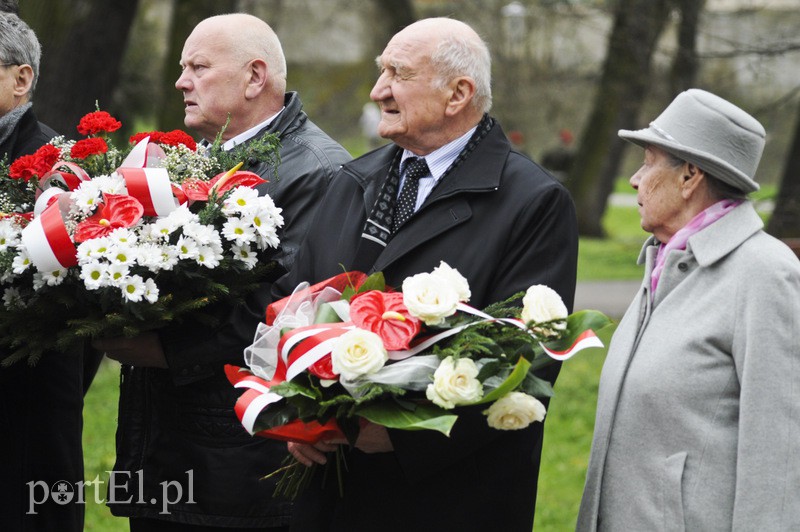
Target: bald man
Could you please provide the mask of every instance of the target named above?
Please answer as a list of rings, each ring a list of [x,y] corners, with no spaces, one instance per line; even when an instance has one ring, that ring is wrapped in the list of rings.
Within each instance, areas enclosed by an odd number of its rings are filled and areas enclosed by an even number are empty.
[[[407,276],[430,271],[444,260],[469,280],[472,304],[479,308],[505,299],[536,284],[545,284],[556,290],[570,308],[573,302],[577,255],[577,229],[574,206],[564,186],[512,147],[496,120],[487,115],[491,105],[490,55],[484,42],[468,25],[452,19],[436,18],[415,22],[393,37],[377,61],[380,74],[370,96],[382,110],[377,133],[393,142],[343,166],[332,182],[290,273],[275,284],[275,297],[286,295],[301,281],[317,282],[340,272],[342,268],[383,272],[388,285],[399,287]],[[318,467],[316,480],[295,505],[292,530],[381,531],[437,530],[531,532],[543,431],[541,422],[516,432],[490,429],[480,408],[458,408],[459,418],[449,438],[433,431],[399,431],[364,422],[354,449],[345,448],[344,496],[340,498],[335,481],[322,482],[323,467]],[[303,464],[329,464],[330,452],[345,442],[333,440],[312,446],[292,443],[289,451]],[[558,367],[541,376],[554,382]]]
[[[276,481],[259,481],[261,477],[279,468],[287,455],[285,444],[249,436],[240,425],[232,408],[240,393],[229,384],[222,371],[226,363],[243,365],[242,350],[250,344],[268,301],[270,279],[265,279],[265,286],[245,306],[215,308],[222,324],[214,329],[192,322],[132,339],[114,339],[95,342],[95,346],[123,364],[117,440],[117,460],[109,482],[108,505],[114,515],[130,517],[131,530],[284,530],[289,524],[291,504],[284,500],[271,500]],[[332,176],[351,156],[306,117],[297,93],[286,93],[286,64],[281,45],[273,30],[262,20],[244,13],[212,17],[199,23],[185,42],[180,61],[182,72],[175,85],[183,94],[186,126],[210,143],[221,132],[225,150],[232,150],[268,133],[280,138],[280,166],[276,169],[264,161],[248,160],[245,167],[269,180],[258,191],[269,194],[283,211],[285,221],[280,248],[274,257],[286,271],[291,267],[297,249]]]

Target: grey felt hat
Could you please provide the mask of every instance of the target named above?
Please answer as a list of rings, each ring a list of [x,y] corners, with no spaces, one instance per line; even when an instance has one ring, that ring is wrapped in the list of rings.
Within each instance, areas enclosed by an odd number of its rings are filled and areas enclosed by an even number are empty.
[[[679,94],[667,108],[645,129],[635,131],[621,130],[617,134],[622,138],[641,146],[654,145],[675,156],[693,164],[718,179],[746,193],[757,191],[759,187],[754,178],[765,144],[765,130],[757,120],[740,108],[713,94],[699,89],[690,89]]]

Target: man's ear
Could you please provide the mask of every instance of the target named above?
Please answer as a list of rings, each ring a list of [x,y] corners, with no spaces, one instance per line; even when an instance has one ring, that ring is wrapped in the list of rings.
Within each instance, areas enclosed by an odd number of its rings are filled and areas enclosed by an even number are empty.
[[[16,74],[14,78],[14,83],[13,94],[15,98],[27,98],[30,92],[32,86],[34,75],[32,67],[28,64],[18,65]]]
[[[261,59],[253,59],[248,66],[248,79],[245,91],[245,99],[254,99],[268,88],[268,76],[269,74],[268,67],[265,61]]]
[[[470,105],[475,94],[476,90],[475,82],[471,77],[457,77],[448,85],[449,95],[445,112],[446,116],[453,116],[459,113],[465,108]]]

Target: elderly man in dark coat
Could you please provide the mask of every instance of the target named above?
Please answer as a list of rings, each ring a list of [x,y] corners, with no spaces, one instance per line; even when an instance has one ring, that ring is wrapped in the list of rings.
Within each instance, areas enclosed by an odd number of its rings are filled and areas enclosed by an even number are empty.
[[[399,286],[405,277],[434,269],[443,260],[469,280],[472,304],[479,307],[504,299],[535,284],[546,284],[556,290],[570,308],[574,297],[577,251],[577,230],[573,203],[564,187],[532,161],[513,149],[497,122],[486,114],[491,104],[489,53],[484,43],[468,25],[449,19],[426,19],[412,24],[393,37],[378,60],[381,74],[370,96],[381,106],[380,135],[394,142],[345,165],[334,179],[291,272],[276,284],[276,296],[288,294],[301,281],[317,282],[341,272],[343,267],[369,272],[382,270],[389,285]],[[542,423],[523,430],[503,432],[489,428],[478,410],[462,412],[450,438],[431,432],[405,432],[368,424],[362,428],[354,450],[347,455],[342,499],[333,481],[312,485],[294,507],[293,530],[476,530],[531,531],[543,431]],[[313,446],[291,443],[290,452],[304,464],[325,463],[333,442]],[[557,368],[548,377],[554,381]]]
[[[259,481],[262,476],[278,468],[286,455],[286,446],[274,441],[251,438],[238,422],[233,407],[240,392],[232,387],[224,376],[224,363],[242,364],[242,351],[252,340],[257,324],[264,316],[265,302],[256,297],[247,307],[218,308],[222,324],[211,329],[194,322],[133,339],[115,339],[96,342],[96,346],[124,364],[117,435],[116,490],[110,490],[107,503],[115,515],[129,516],[132,530],[286,530],[292,508],[288,501],[271,498],[275,481]],[[181,58],[182,73],[175,83],[185,101],[185,124],[209,142],[223,129],[223,149],[233,149],[270,133],[280,139],[280,164],[276,171],[263,161],[249,160],[244,167],[270,180],[258,188],[272,197],[285,219],[280,249],[273,258],[279,262],[280,273],[288,269],[333,174],[351,156],[308,118],[296,93],[286,93],[286,63],[279,40],[267,23],[246,13],[212,17],[199,23],[185,42]],[[175,487],[169,495],[163,491],[166,482]],[[176,502],[164,506],[168,496]]]
[[[44,355],[34,367],[22,362],[0,370],[0,464],[0,530],[79,531],[83,529],[84,505],[71,500],[64,502],[52,496],[60,480],[73,499],[77,481],[83,481],[82,431],[83,377],[82,353],[51,353]],[[15,14],[0,12],[0,158],[10,163],[21,156],[31,154],[57,134],[38,120],[32,108],[31,98],[38,78],[41,49],[35,33]]]

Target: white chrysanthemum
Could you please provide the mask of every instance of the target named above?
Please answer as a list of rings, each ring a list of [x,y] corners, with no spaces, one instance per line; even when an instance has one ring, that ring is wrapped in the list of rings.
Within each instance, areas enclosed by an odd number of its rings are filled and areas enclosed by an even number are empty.
[[[160,248],[160,269],[171,271],[178,263],[180,258],[178,249],[173,246],[167,245]]]
[[[14,258],[12,262],[12,268],[14,273],[18,275],[23,273],[31,267],[31,260],[26,249],[22,248],[24,249],[19,249],[17,254]]]
[[[20,291],[15,287],[9,287],[4,290],[3,299],[4,304],[7,309],[24,308],[26,305],[24,300],[21,295]]]
[[[110,246],[109,251],[106,255],[107,259],[113,264],[123,264],[131,266],[135,264],[138,253],[133,246],[121,244]]]
[[[179,258],[184,259],[195,259],[197,256],[199,247],[197,242],[192,238],[182,235],[176,244],[177,253]]]
[[[108,281],[108,265],[102,263],[98,261],[95,261],[82,265],[80,277],[88,290],[95,290],[107,285]]]
[[[33,274],[32,285],[33,290],[36,291],[40,290],[42,287],[46,286],[42,273],[37,271]]]
[[[132,246],[138,242],[138,237],[135,232],[128,228],[118,228],[109,233],[108,236],[109,240],[114,243]]]
[[[189,223],[184,228],[184,235],[191,237],[200,245],[204,245],[212,247],[216,253],[222,253],[222,249],[223,249],[221,237],[219,233],[213,225],[204,225],[197,223]]]
[[[142,300],[145,294],[145,283],[142,277],[138,275],[133,275],[126,278],[124,282],[119,285],[121,291],[125,300],[133,302],[138,302]]]
[[[94,212],[97,206],[101,201],[101,193],[98,187],[91,182],[93,181],[88,181],[72,192],[70,196],[71,202],[71,210],[84,215],[88,215]]]
[[[256,235],[256,243],[259,250],[264,250],[268,248],[277,248],[280,242],[276,230],[271,230],[273,231],[268,232],[263,235]]]
[[[254,227],[238,217],[230,217],[223,226],[222,231],[224,237],[228,240],[238,245],[241,245],[252,242],[255,238],[256,233]]]
[[[121,286],[125,282],[129,275],[129,266],[125,264],[119,263],[109,265],[107,270],[109,283],[114,286]]]
[[[152,304],[158,300],[159,292],[158,286],[152,278],[145,279],[144,288],[144,299]]]
[[[92,180],[101,192],[108,194],[122,195],[128,192],[124,178],[118,173],[115,172],[110,175],[99,175],[92,178]]]
[[[240,186],[234,189],[223,204],[222,211],[225,215],[229,215],[237,213],[246,213],[254,211],[258,208],[258,192],[250,187]]]
[[[80,264],[93,261],[102,258],[106,258],[109,252],[109,240],[105,237],[100,237],[85,241],[78,246],[77,251],[77,257]]]
[[[248,270],[253,269],[257,263],[257,255],[248,244],[240,246],[234,244],[231,249],[232,254],[235,259],[242,262]]]
[[[159,218],[153,223],[146,226],[143,231],[147,238],[152,240],[165,239],[179,227],[178,223],[167,216]]]
[[[200,221],[198,215],[191,212],[186,204],[183,204],[169,213],[166,218],[169,223],[176,224],[173,226],[178,227],[183,226],[189,223]]]
[[[63,268],[59,268],[54,270],[48,271],[40,272],[42,277],[43,282],[49,286],[53,286],[60,285],[64,281],[68,274],[68,270]]]
[[[18,227],[8,219],[0,220],[0,252],[6,252],[10,246],[16,246],[20,240],[20,232]]]
[[[140,265],[145,267],[149,270],[156,272],[163,268],[162,263],[162,252],[163,246],[153,243],[140,243],[136,248],[136,262]]]
[[[217,252],[210,246],[199,246],[197,256],[195,260],[198,264],[207,268],[211,269],[215,268],[219,265],[222,258],[222,254]]]

